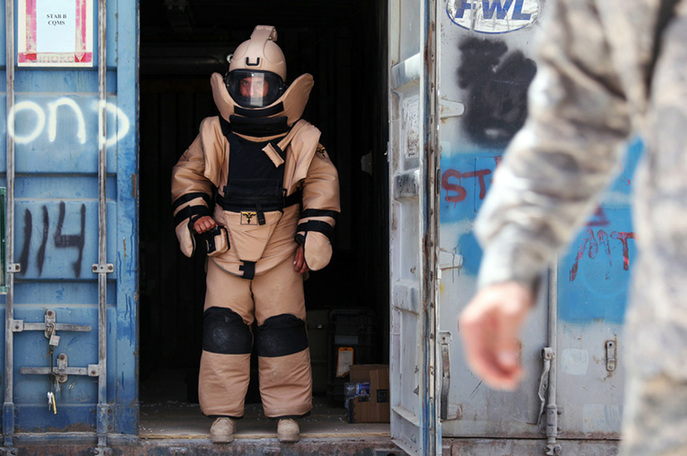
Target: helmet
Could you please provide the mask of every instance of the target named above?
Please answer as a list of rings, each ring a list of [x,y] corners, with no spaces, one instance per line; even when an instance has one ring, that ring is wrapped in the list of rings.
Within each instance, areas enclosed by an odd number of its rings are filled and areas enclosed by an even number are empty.
[[[259,26],[255,27],[250,39],[239,45],[232,56],[229,67],[229,71],[225,77],[225,83],[230,96],[241,106],[251,108],[259,108],[269,105],[278,99],[285,91],[286,65],[284,54],[276,43],[277,37],[276,29],[272,26]]]

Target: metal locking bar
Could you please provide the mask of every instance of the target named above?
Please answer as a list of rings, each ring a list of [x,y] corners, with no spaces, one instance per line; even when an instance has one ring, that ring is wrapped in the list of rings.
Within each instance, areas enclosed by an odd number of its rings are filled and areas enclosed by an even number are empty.
[[[20,373],[28,375],[54,375],[59,383],[64,383],[68,381],[68,375],[80,375],[94,377],[100,376],[99,375],[100,370],[98,365],[88,365],[88,367],[68,367],[68,357],[66,353],[60,353],[57,357],[56,367],[24,367],[20,368]]]
[[[6,325],[14,319],[14,274],[19,268],[14,256],[15,187],[15,147],[14,136],[6,133],[6,181],[7,185],[6,202],[6,256],[8,264],[6,281],[7,291],[5,302],[5,313]],[[3,420],[3,450],[9,454],[16,454],[16,449],[12,447],[15,428],[14,383],[14,332],[7,330],[5,334],[5,349]],[[15,14],[13,0],[5,0],[5,42],[6,46],[5,59],[6,89],[6,119],[9,119],[15,104],[15,28],[14,24]]]
[[[51,350],[58,346],[60,337],[56,335],[56,331],[83,332],[88,332],[92,329],[90,325],[79,325],[56,323],[56,313],[52,308],[45,311],[44,319],[44,323],[26,323],[22,320],[11,320],[11,326],[12,332],[33,331],[44,331],[45,337],[49,339],[49,345]],[[68,357],[66,353],[60,353],[57,358],[56,367],[52,366],[48,367],[24,367],[20,368],[20,373],[30,375],[54,375],[56,379],[59,383],[65,383],[68,379],[68,375],[77,375],[98,376],[100,371],[98,365],[90,365],[86,368],[68,367]]]
[[[45,331],[45,337],[49,339],[56,331],[83,332],[89,332],[93,328],[89,325],[80,325],[56,323],[56,311],[49,309],[45,312],[44,323],[27,323],[22,320],[10,319],[10,327],[12,332],[35,331]]]

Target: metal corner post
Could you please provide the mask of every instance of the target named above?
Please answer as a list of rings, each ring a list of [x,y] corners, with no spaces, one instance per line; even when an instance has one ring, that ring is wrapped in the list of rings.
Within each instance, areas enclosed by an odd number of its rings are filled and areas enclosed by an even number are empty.
[[[7,241],[6,245],[7,263],[7,284],[8,290],[6,295],[5,334],[5,373],[4,384],[5,390],[3,408],[3,426],[4,448],[12,448],[13,440],[15,425],[15,409],[13,400],[14,334],[11,328],[11,323],[14,318],[13,288],[15,267],[14,261],[14,139],[8,131],[6,135],[6,161],[7,167],[6,176],[7,184],[6,225]],[[6,118],[8,123],[14,108],[14,79],[15,75],[14,42],[14,0],[6,0]]]

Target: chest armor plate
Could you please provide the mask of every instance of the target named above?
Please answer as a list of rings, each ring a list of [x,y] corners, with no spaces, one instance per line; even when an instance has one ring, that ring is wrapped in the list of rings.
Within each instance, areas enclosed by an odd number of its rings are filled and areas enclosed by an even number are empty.
[[[283,209],[284,205],[285,190],[283,186],[284,174],[284,164],[276,167],[262,149],[269,143],[265,142],[252,142],[239,137],[232,132],[228,132],[226,136],[230,144],[228,180],[223,190],[224,196],[223,209],[236,212],[243,211],[250,211],[265,212]],[[280,155],[285,158],[284,152],[279,150]]]

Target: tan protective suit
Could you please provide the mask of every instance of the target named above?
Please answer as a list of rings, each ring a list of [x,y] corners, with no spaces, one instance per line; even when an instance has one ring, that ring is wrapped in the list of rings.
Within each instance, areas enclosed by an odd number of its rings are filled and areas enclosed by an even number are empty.
[[[223,230],[209,242],[203,344],[199,383],[200,409],[208,416],[242,417],[244,412],[244,399],[249,383],[251,350],[254,341],[259,359],[259,385],[265,414],[269,417],[303,416],[312,409],[312,378],[306,330],[302,276],[293,270],[294,253],[299,243],[303,243],[305,260],[310,270],[318,270],[327,265],[332,253],[329,235],[340,208],[337,172],[319,141],[320,131],[308,122],[300,119],[313,84],[312,76],[306,74],[296,79],[280,99],[267,108],[252,110],[238,107],[229,95],[220,74],[213,74],[211,80],[213,95],[221,116],[207,118],[202,121],[199,135],[179,160],[172,173],[172,197],[177,236],[183,253],[191,257],[196,247],[191,221],[200,216],[211,214],[211,202],[218,200],[211,215]],[[224,199],[230,173],[231,146],[229,139],[264,154],[260,159],[277,169],[283,166],[283,188],[285,192],[285,204],[282,210],[261,211],[250,207],[237,209],[230,198]],[[237,123],[251,118],[249,110],[269,118],[286,117],[287,133],[261,137],[232,132]],[[254,334],[251,328],[254,321],[258,324]]]

